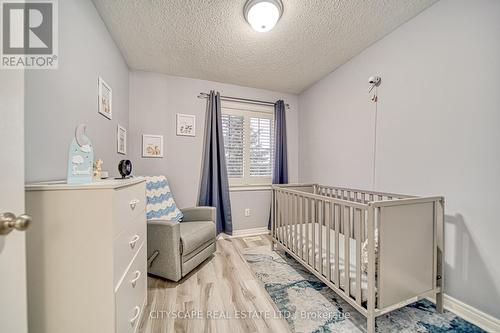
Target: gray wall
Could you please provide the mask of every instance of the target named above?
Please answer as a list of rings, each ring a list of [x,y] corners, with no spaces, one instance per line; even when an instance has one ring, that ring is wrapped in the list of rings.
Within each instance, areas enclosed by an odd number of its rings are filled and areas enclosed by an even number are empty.
[[[87,124],[87,132],[94,145],[95,157],[104,159],[104,169],[110,171],[112,175],[116,175],[118,161],[124,157],[116,153],[116,132],[118,123],[127,128],[129,119],[128,114],[128,68],[120,52],[115,45],[104,24],[91,1],[71,0],[59,1],[59,70],[36,70],[26,71],[26,118],[25,127],[26,149],[26,181],[66,179],[68,150],[76,125],[83,123]],[[113,88],[113,119],[109,120],[97,112],[97,83],[99,74]]]
[[[240,230],[256,228],[262,228],[267,227],[269,219],[271,196],[271,191],[269,190],[247,191],[249,190],[243,191],[231,190],[230,195],[232,210],[233,226],[235,230]],[[245,209],[250,209],[250,216],[245,216]]]
[[[367,92],[367,78],[372,75],[380,75],[382,79],[379,95],[378,139],[377,146],[375,188],[379,190],[416,194],[443,194],[446,198],[446,248],[445,289],[448,294],[500,319],[500,246],[498,240],[500,229],[497,207],[500,200],[500,95],[497,88],[500,75],[500,2],[489,0],[472,1],[462,0],[442,0],[372,46],[300,95],[300,180],[304,182],[315,181],[330,184],[369,188],[372,184],[374,106]]]
[[[282,98],[292,106],[287,113],[287,121],[290,177],[291,181],[298,181],[298,117],[297,96],[293,95],[214,82],[170,76],[145,72],[131,72],[130,77],[130,128],[129,132],[130,156],[134,164],[134,173],[145,175],[164,174],[169,178],[177,203],[181,207],[194,206],[197,201],[200,179],[206,108],[206,100],[196,98],[200,92],[208,92],[212,89],[217,90],[223,95],[272,101]],[[265,201],[269,206],[269,191],[246,192],[232,192],[231,196],[234,216],[233,227],[237,230],[267,226],[269,210],[258,207]],[[155,134],[164,136],[164,158],[160,159],[141,158],[141,146],[142,134]],[[176,136],[176,113],[196,114],[196,137],[188,137]],[[243,218],[244,208],[252,208],[252,216]]]

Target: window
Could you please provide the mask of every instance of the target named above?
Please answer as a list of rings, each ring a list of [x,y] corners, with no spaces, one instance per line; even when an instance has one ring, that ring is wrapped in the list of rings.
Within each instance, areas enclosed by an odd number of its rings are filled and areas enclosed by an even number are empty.
[[[274,154],[274,130],[273,107],[236,102],[222,101],[222,124],[227,168],[230,185],[258,185],[271,184],[272,176],[272,169]]]
[[[229,178],[243,178],[244,172],[244,117],[242,116],[223,114],[222,117],[222,122],[224,142],[226,161]]]

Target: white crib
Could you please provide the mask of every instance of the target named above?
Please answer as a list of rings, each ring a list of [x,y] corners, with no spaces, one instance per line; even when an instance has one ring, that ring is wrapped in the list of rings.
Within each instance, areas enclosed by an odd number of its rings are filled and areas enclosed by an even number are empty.
[[[435,296],[437,310],[442,313],[443,301],[444,197],[419,197],[310,184],[295,185],[273,185],[272,196],[272,226],[271,231],[273,244],[287,252],[367,318],[367,333],[375,332],[375,318],[386,313],[426,297]]]

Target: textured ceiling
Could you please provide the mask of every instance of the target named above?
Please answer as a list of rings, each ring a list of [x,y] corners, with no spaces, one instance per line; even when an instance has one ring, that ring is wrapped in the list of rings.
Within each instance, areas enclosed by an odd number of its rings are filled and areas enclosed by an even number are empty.
[[[265,33],[254,32],[246,22],[243,15],[244,0],[145,0],[141,1],[121,0],[93,0],[131,69],[158,72],[178,76],[210,80],[284,92],[299,93],[402,24],[435,2],[437,0],[283,0],[285,13],[272,31]]]

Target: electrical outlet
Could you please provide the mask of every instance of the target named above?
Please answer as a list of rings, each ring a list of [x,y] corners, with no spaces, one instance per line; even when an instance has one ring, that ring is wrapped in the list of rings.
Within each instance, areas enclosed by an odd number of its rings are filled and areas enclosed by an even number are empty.
[[[251,214],[251,210],[248,208],[246,208],[245,211],[245,217],[249,217]]]

